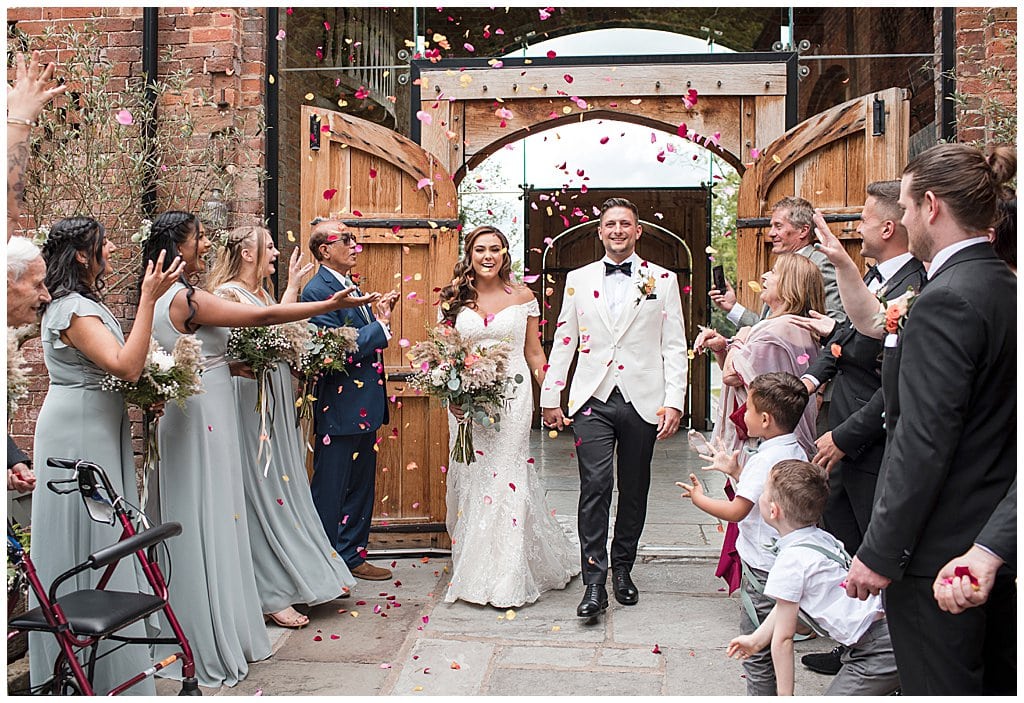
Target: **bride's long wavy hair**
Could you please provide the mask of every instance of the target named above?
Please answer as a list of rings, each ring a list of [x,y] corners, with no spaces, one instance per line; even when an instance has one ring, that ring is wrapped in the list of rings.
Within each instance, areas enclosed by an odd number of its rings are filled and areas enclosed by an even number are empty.
[[[474,276],[472,264],[472,251],[476,241],[480,237],[488,234],[497,236],[501,243],[504,251],[498,277],[507,286],[511,286],[511,259],[508,239],[500,230],[492,226],[484,225],[472,230],[466,237],[462,259],[454,267],[452,282],[441,290],[439,298],[444,323],[453,325],[460,310],[464,307],[475,309],[478,296],[474,283]]]

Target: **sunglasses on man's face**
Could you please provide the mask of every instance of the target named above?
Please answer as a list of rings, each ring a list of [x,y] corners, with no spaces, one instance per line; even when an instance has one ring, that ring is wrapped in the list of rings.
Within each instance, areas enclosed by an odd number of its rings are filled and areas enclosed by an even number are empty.
[[[339,235],[329,235],[328,240],[325,245],[331,245],[339,242],[347,246],[351,246],[355,244],[357,240],[354,234],[348,233],[344,233]]]

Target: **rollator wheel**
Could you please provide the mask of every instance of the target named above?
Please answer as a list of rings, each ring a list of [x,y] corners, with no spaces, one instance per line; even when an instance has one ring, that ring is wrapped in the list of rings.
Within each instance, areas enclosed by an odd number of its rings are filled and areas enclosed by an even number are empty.
[[[56,673],[50,687],[50,694],[61,696],[79,696],[84,695],[82,689],[70,668],[63,654],[59,656],[59,663],[56,668]]]

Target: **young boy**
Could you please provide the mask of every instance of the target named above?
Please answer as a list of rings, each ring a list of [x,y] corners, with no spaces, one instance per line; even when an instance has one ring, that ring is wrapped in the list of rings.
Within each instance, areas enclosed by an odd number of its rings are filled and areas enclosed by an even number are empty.
[[[727,655],[742,658],[770,646],[780,695],[794,695],[793,635],[801,612],[812,620],[820,632],[849,647],[841,657],[842,666],[825,695],[888,695],[899,688],[899,677],[880,597],[872,595],[863,601],[848,597],[844,587],[850,559],[839,541],[816,526],[828,499],[828,474],[824,469],[804,461],[784,461],[773,467],[760,498],[760,509],[763,520],[778,531],[777,556],[764,588],[765,595],[775,599],[776,604],[770,615],[754,633],[732,639],[727,650]]]
[[[743,567],[741,592],[741,633],[751,634],[775,604],[763,595],[763,584],[776,558],[766,547],[778,537],[778,533],[761,519],[758,503],[768,473],[777,462],[789,459],[807,460],[793,432],[802,415],[808,399],[808,392],[800,380],[788,373],[768,373],[755,377],[749,387],[744,418],[748,435],[762,440],[756,452],[748,458],[741,469],[738,459],[739,452],[716,451],[711,455],[712,465],[704,468],[717,470],[727,474],[735,485],[736,496],[732,501],[713,499],[706,496],[696,476],[690,473],[691,484],[677,483],[698,508],[720,519],[738,523],[739,535],[736,545]],[[776,695],[776,682],[770,651],[754,653],[743,661],[747,683],[747,695]]]

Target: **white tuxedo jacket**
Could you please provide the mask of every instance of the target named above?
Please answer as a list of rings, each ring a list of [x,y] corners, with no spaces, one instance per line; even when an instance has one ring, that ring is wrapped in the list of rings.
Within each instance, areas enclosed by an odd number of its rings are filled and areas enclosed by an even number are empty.
[[[664,406],[683,410],[687,384],[687,346],[676,274],[649,262],[643,262],[632,275],[631,286],[617,320],[613,320],[604,298],[605,264],[600,260],[568,273],[560,315],[554,334],[548,369],[541,391],[540,404],[542,408],[560,407],[568,369],[576,352],[579,357],[570,389],[567,411],[570,416],[578,412],[603,384],[613,383],[623,390],[640,416],[648,423],[658,424],[657,410]],[[640,284],[649,277],[654,279],[655,288],[651,295],[644,296]]]

